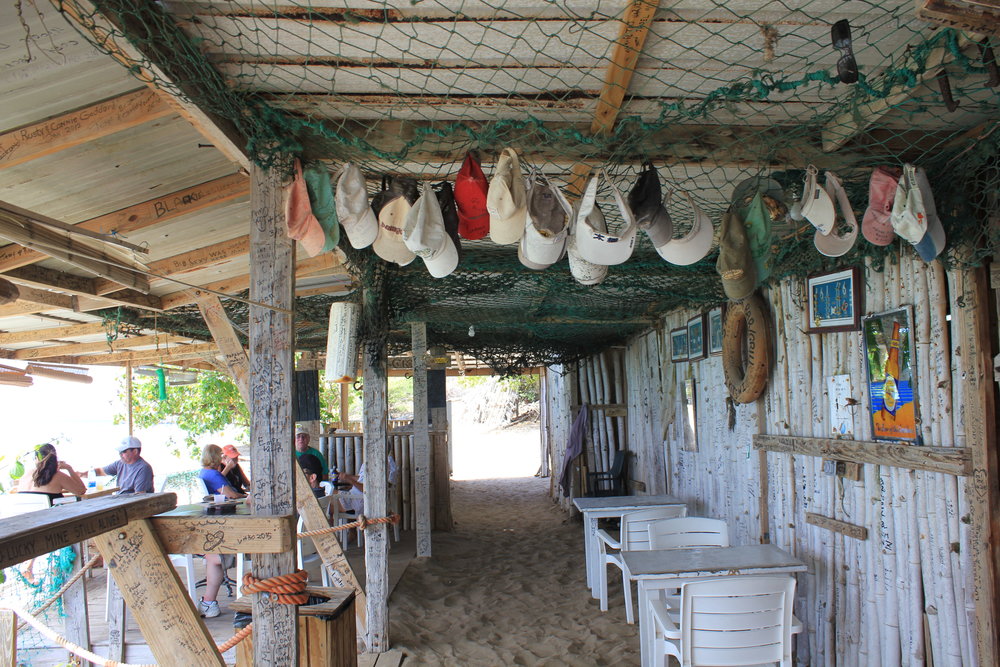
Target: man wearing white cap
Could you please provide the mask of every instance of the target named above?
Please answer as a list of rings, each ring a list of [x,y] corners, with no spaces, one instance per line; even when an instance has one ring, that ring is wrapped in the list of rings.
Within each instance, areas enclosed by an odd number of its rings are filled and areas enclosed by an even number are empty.
[[[133,436],[125,436],[117,448],[121,459],[101,468],[95,468],[95,473],[99,476],[106,475],[115,476],[119,494],[144,493],[152,493],[154,489],[153,469],[141,456],[141,443],[139,439]]]
[[[302,427],[298,427],[295,437],[296,458],[308,453],[313,455],[320,461],[322,468],[322,476],[321,481],[329,479],[329,467],[325,456],[318,450],[309,446],[310,438],[310,434]]]

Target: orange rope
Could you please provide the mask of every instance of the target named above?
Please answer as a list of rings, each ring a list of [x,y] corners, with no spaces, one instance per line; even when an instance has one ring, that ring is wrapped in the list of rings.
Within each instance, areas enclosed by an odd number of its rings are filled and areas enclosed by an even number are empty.
[[[400,520],[400,516],[394,513],[387,517],[371,519],[361,515],[355,521],[337,526],[333,526],[322,529],[302,532],[297,534],[299,538],[315,536],[354,528],[358,528],[363,531],[369,526],[386,523],[389,524],[397,524]]]
[[[243,578],[243,585],[241,590],[243,594],[265,592],[273,594],[277,602],[285,604],[305,604],[309,597],[305,590],[308,579],[308,573],[303,570],[298,570],[291,574],[280,575],[266,579],[260,580],[253,577],[251,573],[246,573]]]
[[[217,646],[217,648],[220,654],[228,650],[250,635],[253,629],[253,624],[250,623],[239,631],[232,637],[224,643]]]

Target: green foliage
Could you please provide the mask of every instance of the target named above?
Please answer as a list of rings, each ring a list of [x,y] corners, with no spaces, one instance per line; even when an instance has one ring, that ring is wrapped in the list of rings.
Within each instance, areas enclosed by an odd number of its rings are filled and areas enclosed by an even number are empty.
[[[521,375],[519,376],[507,377],[500,379],[500,385],[507,389],[515,391],[519,402],[527,404],[538,401],[540,395],[538,375]]]
[[[233,426],[242,427],[246,431],[239,440],[245,443],[249,426],[249,412],[241,397],[235,384],[224,374],[210,371],[198,373],[198,382],[194,384],[168,387],[166,400],[160,400],[157,378],[142,378],[133,383],[133,420],[136,427],[147,428],[161,424],[172,423],[187,433],[183,444],[192,458],[197,458],[200,451],[196,441],[199,436]],[[127,417],[120,414],[114,417],[116,424],[123,423]],[[125,403],[124,387],[120,387],[120,392]],[[179,447],[174,453],[182,454]]]
[[[413,414],[413,384],[412,377],[388,377],[388,385],[387,398],[389,418],[392,419],[411,418]]]

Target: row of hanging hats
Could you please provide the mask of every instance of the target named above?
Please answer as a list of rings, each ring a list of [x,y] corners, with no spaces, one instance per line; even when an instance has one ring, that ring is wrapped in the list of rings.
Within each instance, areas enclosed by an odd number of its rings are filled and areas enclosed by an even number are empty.
[[[590,177],[577,206],[572,208],[560,190],[539,172],[523,173],[515,150],[503,149],[492,179],[488,181],[478,161],[471,153],[467,155],[452,187],[448,183],[424,184],[420,193],[415,179],[384,176],[381,191],[368,202],[363,175],[355,165],[347,163],[336,176],[336,212],[353,248],[371,247],[380,258],[404,266],[420,256],[432,277],[447,277],[457,266],[461,255],[461,238],[476,240],[487,238],[500,245],[518,244],[518,259],[527,268],[541,271],[568,256],[571,273],[578,282],[590,285],[603,281],[609,267],[629,260],[639,231],[645,231],[662,259],[681,266],[699,261],[710,251],[714,232],[711,222],[687,194],[693,217],[692,229],[682,238],[673,239],[673,225],[662,198],[658,173],[650,166],[645,167],[627,200],[602,170]],[[624,223],[618,233],[610,233],[596,196],[600,179],[604,179],[612,191],[615,207]]]

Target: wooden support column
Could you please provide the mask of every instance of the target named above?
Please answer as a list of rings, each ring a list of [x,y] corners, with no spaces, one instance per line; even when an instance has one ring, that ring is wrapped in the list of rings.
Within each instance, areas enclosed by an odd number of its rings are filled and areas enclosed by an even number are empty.
[[[364,441],[365,463],[364,501],[365,515],[373,517],[383,517],[388,515],[387,450],[387,426],[386,422],[387,398],[386,354],[384,348],[372,349],[372,345],[366,344],[364,352]],[[365,548],[367,609],[367,650],[372,653],[382,653],[389,649],[389,628],[387,603],[388,593],[388,524],[382,523],[368,528],[365,532]]]
[[[14,612],[6,610],[0,610],[0,667],[17,667],[18,664],[16,655],[17,649],[17,627],[18,619]]]
[[[413,385],[414,470],[416,525],[416,557],[431,557],[430,468],[430,451],[429,420],[427,393],[427,346],[426,323],[412,323]]]
[[[109,583],[108,598],[108,659],[118,662],[124,662],[125,646],[125,636],[126,616],[125,601],[119,588],[112,577]],[[109,572],[107,577],[111,577]]]
[[[294,514],[295,467],[291,412],[294,334],[293,330],[294,244],[284,233],[283,200],[280,175],[278,169],[264,170],[254,165],[251,169],[251,272],[250,298],[253,302],[273,306],[251,305],[249,328],[250,359],[251,463],[256,481],[253,485],[253,509],[256,514],[285,515]],[[270,594],[261,593],[253,595],[254,645],[254,665],[298,665],[297,606],[276,603]],[[281,554],[260,554],[253,559],[253,575],[259,579],[293,573],[296,568],[295,553],[291,551]]]
[[[447,420],[447,408],[433,408],[431,411],[433,436],[432,441],[433,452],[434,490],[433,496],[434,502],[433,524],[435,530],[448,531],[453,530],[453,519],[450,498],[450,477],[451,471],[449,451],[450,447],[450,425]]]
[[[245,403],[249,408],[251,404],[248,396],[249,360],[232,324],[224,310],[221,301],[217,295],[204,292],[195,292],[194,296],[202,316],[210,331],[214,340],[218,347],[225,366],[238,389]]]
[[[340,384],[339,392],[340,400],[339,414],[340,416],[340,428],[344,430],[348,430],[349,414],[349,396],[350,384],[345,382]]]
[[[82,577],[63,594],[63,603],[66,614],[65,629],[65,638],[90,651],[89,616],[87,602],[86,579]],[[70,574],[72,576],[79,572],[84,562],[84,553],[83,542],[73,545],[75,559]]]

